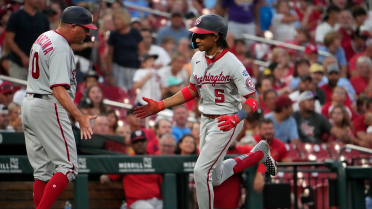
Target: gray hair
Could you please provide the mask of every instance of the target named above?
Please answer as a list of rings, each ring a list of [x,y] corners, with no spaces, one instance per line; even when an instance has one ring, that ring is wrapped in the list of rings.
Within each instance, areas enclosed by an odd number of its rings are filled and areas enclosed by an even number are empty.
[[[172,139],[172,140],[174,143],[175,146],[177,144],[176,141],[175,137],[171,134],[164,134],[159,140],[159,145],[163,139]]]
[[[372,66],[372,60],[368,57],[366,56],[362,56],[358,58],[356,62],[357,66],[363,63],[366,63],[370,66]]]

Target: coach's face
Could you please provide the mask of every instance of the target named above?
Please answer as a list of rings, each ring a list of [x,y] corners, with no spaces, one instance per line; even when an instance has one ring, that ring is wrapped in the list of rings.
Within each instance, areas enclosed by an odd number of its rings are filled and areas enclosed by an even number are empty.
[[[72,32],[74,35],[73,45],[74,44],[79,44],[83,43],[83,42],[87,35],[88,37],[90,34],[90,29],[82,26],[73,24],[71,27]]]
[[[210,34],[196,34],[197,36],[196,42],[198,43],[198,49],[201,51],[207,51],[212,48],[216,45],[216,41],[218,40],[219,36],[220,35]]]

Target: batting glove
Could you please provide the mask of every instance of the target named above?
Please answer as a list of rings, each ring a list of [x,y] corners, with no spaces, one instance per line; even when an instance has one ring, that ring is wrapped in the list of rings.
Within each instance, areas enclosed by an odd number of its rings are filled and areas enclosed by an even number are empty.
[[[143,119],[151,115],[157,114],[159,112],[165,109],[165,106],[163,101],[158,102],[148,98],[143,97],[142,99],[148,103],[146,105],[138,107],[135,108],[133,114],[138,118]]]
[[[239,117],[236,114],[232,116],[224,115],[217,118],[219,119],[218,122],[219,123],[218,127],[222,127],[219,129],[223,131],[228,131],[232,129],[233,128],[235,128],[240,121]],[[223,123],[220,123],[221,122]]]

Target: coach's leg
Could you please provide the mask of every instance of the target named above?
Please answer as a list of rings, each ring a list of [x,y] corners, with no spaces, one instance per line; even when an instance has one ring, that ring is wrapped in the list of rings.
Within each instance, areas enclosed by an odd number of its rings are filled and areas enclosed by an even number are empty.
[[[206,132],[205,143],[202,148],[201,152],[196,163],[194,170],[194,175],[199,209],[213,209],[213,198],[214,198],[212,182],[212,174],[216,168],[218,160],[225,158],[224,157],[228,148],[232,142],[236,132],[236,128],[235,128],[227,132],[220,131],[218,126],[217,119],[209,120],[202,116],[202,124],[205,124],[206,128]]]

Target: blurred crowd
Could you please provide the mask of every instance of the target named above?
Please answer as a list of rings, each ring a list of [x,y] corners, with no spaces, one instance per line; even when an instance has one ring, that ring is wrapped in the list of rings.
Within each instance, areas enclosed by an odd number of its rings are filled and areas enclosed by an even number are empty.
[[[168,109],[147,120],[140,120],[133,116],[133,108],[126,109],[107,105],[104,99],[124,103],[133,107],[147,104],[142,97],[158,100],[170,97],[189,84],[191,69],[190,59],[198,49],[192,49],[189,29],[200,15],[214,13],[226,17],[229,27],[227,40],[231,50],[244,65],[255,82],[260,108],[244,122],[244,128],[230,149],[232,154],[245,153],[260,140],[267,139],[275,148],[277,161],[294,161],[288,156],[289,146],[298,147],[306,143],[315,144],[353,144],[370,148],[372,143],[372,15],[365,0],[263,0],[243,1],[221,0],[127,0],[121,1],[37,0],[0,0],[0,74],[27,81],[30,48],[38,36],[45,31],[57,29],[62,11],[68,6],[77,5],[86,8],[93,14],[93,22],[99,29],[93,32],[80,44],[71,46],[75,54],[78,88],[74,102],[84,114],[99,115],[92,125],[95,134],[123,136],[123,143],[107,141],[105,149],[130,155],[147,154],[155,155],[198,154],[200,113],[197,99],[172,109]],[[16,83],[0,80],[0,131],[6,132],[22,131],[21,117],[21,107],[25,92],[25,87]],[[253,35],[282,42],[275,46],[247,39],[242,34]],[[140,6],[168,13],[169,18],[132,9],[128,5]],[[258,175],[254,188],[262,189],[263,175]],[[299,46],[304,50],[296,50],[292,47],[288,48],[287,44]],[[70,118],[75,129],[79,128],[74,118]],[[102,181],[110,181],[106,175]],[[155,176],[154,181],[160,180]]]

